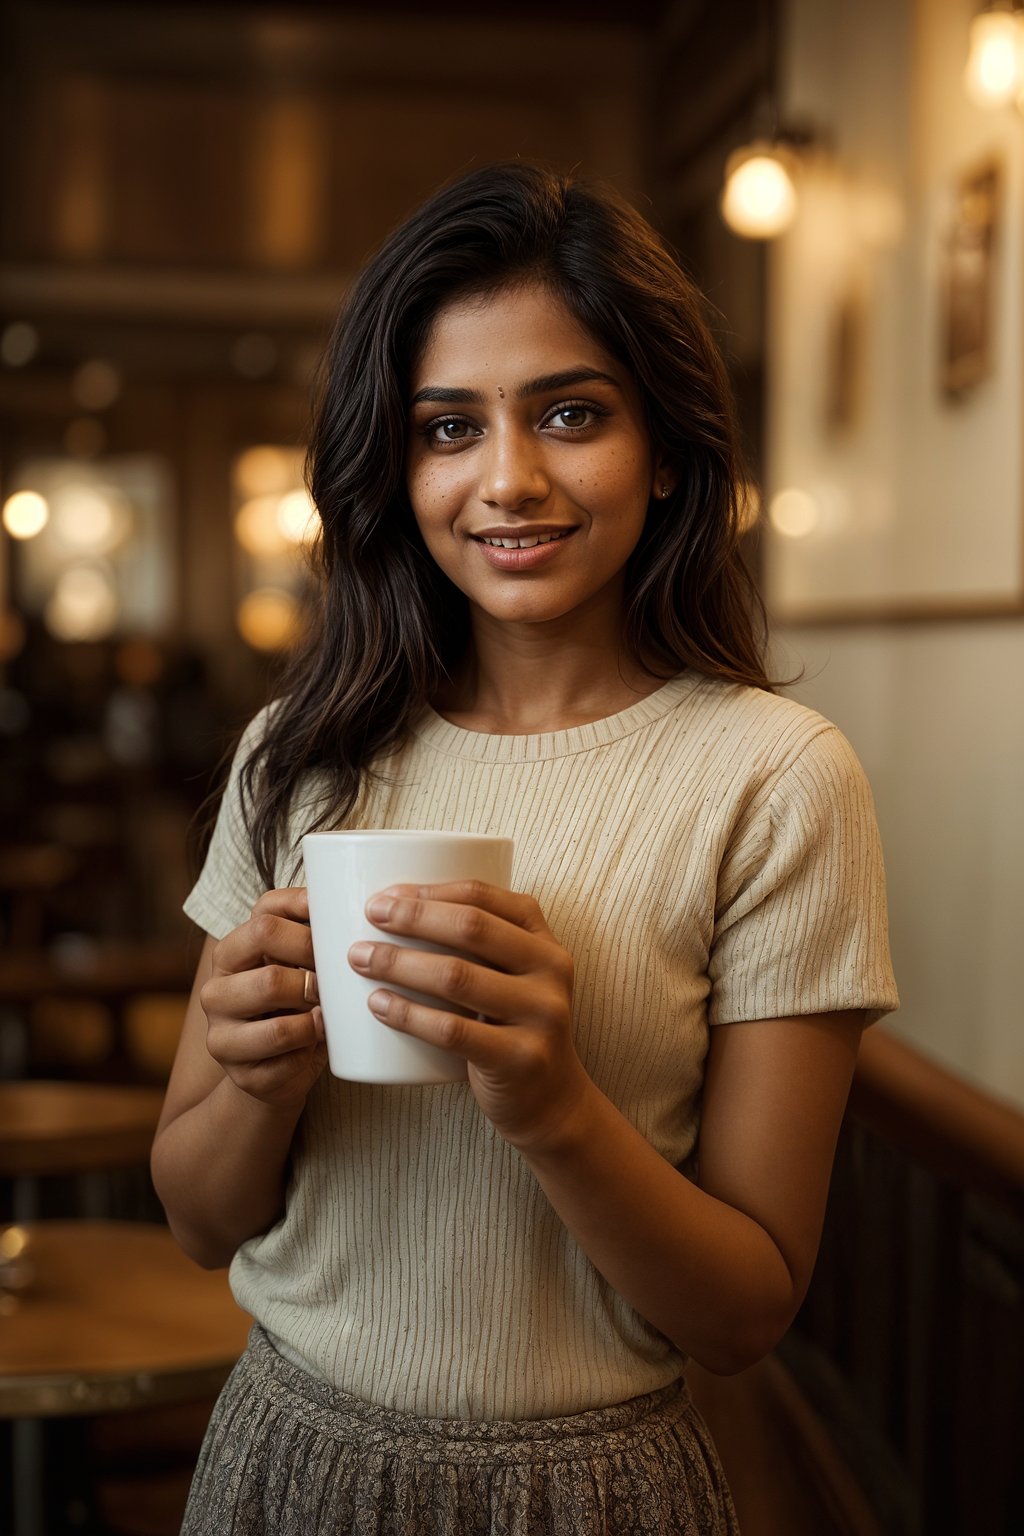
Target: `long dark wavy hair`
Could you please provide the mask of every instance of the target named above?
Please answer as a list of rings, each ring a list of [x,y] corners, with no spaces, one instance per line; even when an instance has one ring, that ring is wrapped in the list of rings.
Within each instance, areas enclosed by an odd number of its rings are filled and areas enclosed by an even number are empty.
[[[393,233],[363,269],[337,319],[316,382],[305,478],[322,523],[312,555],[317,589],[306,636],[294,656],[264,733],[242,768],[243,805],[257,868],[270,888],[293,797],[308,773],[323,774],[327,788],[311,827],[343,822],[374,759],[402,743],[412,719],[464,659],[471,641],[467,600],[430,558],[414,520],[404,480],[410,379],[438,310],[458,299],[530,280],[541,280],[606,351],[629,368],[640,390],[653,449],[672,467],[677,486],[667,499],[652,499],[641,538],[627,565],[623,644],[650,676],[671,677],[686,668],[767,690],[764,610],[739,550],[741,489],[734,408],[726,370],[704,317],[704,300],[643,217],[617,195],[518,160],[474,170],[439,191]]]

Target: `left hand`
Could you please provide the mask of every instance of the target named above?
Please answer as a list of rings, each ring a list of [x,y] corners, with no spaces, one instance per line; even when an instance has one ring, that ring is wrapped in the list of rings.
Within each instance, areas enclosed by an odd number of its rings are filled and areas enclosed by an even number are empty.
[[[371,994],[370,1010],[391,1027],[463,1056],[467,1063],[470,1088],[497,1132],[522,1150],[553,1137],[584,1095],[589,1081],[571,1037],[573,961],[553,936],[535,899],[475,880],[429,886],[396,885],[370,899],[365,910],[370,921],[383,931],[446,946],[461,954],[438,955],[384,942],[352,946],[348,961],[360,975],[439,998],[438,1009],[415,1003],[385,987]],[[485,1018],[488,1022],[445,1010],[445,1001]]]

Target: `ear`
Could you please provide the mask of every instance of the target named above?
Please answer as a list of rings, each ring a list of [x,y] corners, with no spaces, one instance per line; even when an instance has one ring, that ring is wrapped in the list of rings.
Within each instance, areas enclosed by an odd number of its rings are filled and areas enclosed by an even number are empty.
[[[659,454],[654,461],[651,496],[653,500],[665,500],[676,489],[677,480],[676,472],[663,455]]]

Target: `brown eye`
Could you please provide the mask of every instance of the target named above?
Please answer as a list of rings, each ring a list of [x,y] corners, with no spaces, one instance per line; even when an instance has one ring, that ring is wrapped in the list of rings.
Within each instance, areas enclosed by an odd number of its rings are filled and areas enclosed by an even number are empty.
[[[438,445],[460,443],[467,440],[471,429],[471,423],[459,418],[447,418],[431,422],[426,429],[426,434],[429,440]]]
[[[608,416],[608,410],[594,402],[580,401],[571,401],[553,409],[545,419],[543,425],[548,428],[554,428],[558,433],[567,435],[587,431],[595,427],[602,418]]]
[[[556,424],[570,428],[578,428],[586,425],[589,413],[585,407],[579,406],[568,406],[558,410],[552,419]]]

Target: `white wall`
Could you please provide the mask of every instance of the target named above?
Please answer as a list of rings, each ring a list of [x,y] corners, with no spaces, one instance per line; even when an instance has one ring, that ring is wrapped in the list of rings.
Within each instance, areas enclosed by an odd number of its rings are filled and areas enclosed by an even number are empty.
[[[874,786],[887,861],[893,953],[903,1005],[886,1027],[1001,1097],[1024,1104],[1024,618],[821,625],[777,630],[776,669],[787,674],[806,666],[806,679],[790,691],[840,724],[858,751]],[[973,161],[984,139],[1024,141],[1024,124],[1010,114],[987,130],[973,118],[967,131],[961,80],[973,0],[869,0],[860,8],[845,0],[788,0],[788,50],[783,73],[788,103],[823,116],[840,151],[854,129],[875,164],[911,165],[910,190],[922,133]],[[965,529],[984,527],[977,510],[987,496],[1006,495],[1007,458],[1019,462],[1024,336],[1005,324],[997,338],[1002,357],[995,379],[1002,438],[985,454],[960,448],[942,491],[957,496]],[[897,395],[888,398],[896,446],[911,414],[919,451],[941,463],[953,435],[971,431],[970,420],[947,416],[934,396],[926,411],[910,409]],[[909,305],[905,320],[890,304],[884,341],[889,353],[915,348],[910,375],[933,367],[917,306]],[[904,106],[917,148],[886,141],[878,126],[895,135]],[[925,245],[917,246],[917,279],[922,292],[934,279]],[[912,79],[892,80],[893,38],[911,66]],[[918,517],[897,488],[891,516]],[[1015,529],[1024,529],[1024,487],[1017,485]],[[1008,277],[1020,288],[1019,260]]]
[[[769,537],[765,567],[781,612],[812,621],[856,608],[934,614],[939,606],[988,611],[1014,605],[1024,567],[1024,446],[1019,428],[1024,372],[1024,118],[1012,105],[989,112],[971,102],[962,84],[974,0],[787,0],[787,57],[782,70],[783,121],[808,124],[819,136],[820,149],[804,158],[798,221],[771,252],[771,353],[770,488],[796,487],[814,498],[818,524],[803,538]],[[963,181],[994,165],[999,175],[991,276],[993,304],[989,373],[954,400],[942,387],[950,243]],[[838,371],[850,381],[851,406],[841,424],[830,418],[831,379]],[[834,341],[845,315],[846,352]]]
[[[838,723],[854,744],[873,785],[886,857],[893,957],[901,995],[901,1010],[883,1026],[995,1093],[1024,1107],[1024,638],[1024,625],[1014,620],[941,625],[787,630],[776,638],[776,668],[787,675],[806,665],[806,680],[788,691]]]

